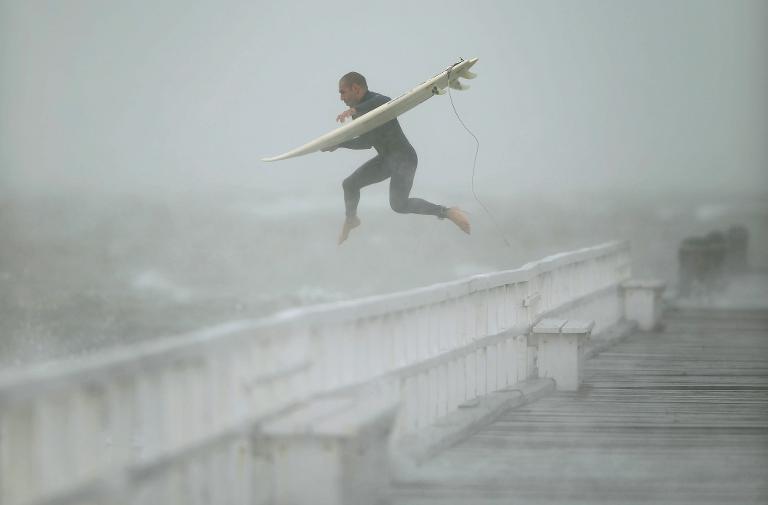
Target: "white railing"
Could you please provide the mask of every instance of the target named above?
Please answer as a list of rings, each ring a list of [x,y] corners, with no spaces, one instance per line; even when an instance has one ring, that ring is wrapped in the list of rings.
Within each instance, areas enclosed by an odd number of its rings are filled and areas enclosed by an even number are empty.
[[[143,345],[81,360],[38,367],[0,380],[0,504],[29,503],[44,497],[77,490],[79,486],[104,476],[112,477],[127,468],[151,463],[213,437],[238,429],[246,422],[268,415],[305,398],[311,391],[309,385],[308,335],[291,331],[278,320],[259,323],[235,323],[173,340]]]
[[[516,269],[398,293],[287,311],[266,320],[237,322],[171,339],[0,376],[0,504],[77,503],[80,498],[103,502],[114,494],[130,495],[120,503],[195,503],[194,496],[218,497],[201,503],[266,503],[269,499],[268,460],[258,452],[258,437],[252,436],[261,421],[312,398],[344,389],[375,383],[402,401],[398,430],[401,434],[424,427],[470,398],[522,381],[531,373],[525,337],[533,323],[544,314],[576,310],[580,306],[606,305],[602,324],[609,325],[621,316],[614,309],[617,286],[630,275],[629,244],[616,242],[552,256]]]

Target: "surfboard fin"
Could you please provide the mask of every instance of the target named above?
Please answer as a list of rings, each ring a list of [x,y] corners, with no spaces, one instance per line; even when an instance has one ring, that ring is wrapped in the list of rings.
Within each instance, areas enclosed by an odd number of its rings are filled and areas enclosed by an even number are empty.
[[[464,90],[469,89],[469,86],[461,83],[457,80],[454,80],[449,83],[449,86],[453,89],[460,90]]]
[[[459,75],[463,78],[468,79],[473,79],[477,77],[477,74],[468,70],[465,70]]]

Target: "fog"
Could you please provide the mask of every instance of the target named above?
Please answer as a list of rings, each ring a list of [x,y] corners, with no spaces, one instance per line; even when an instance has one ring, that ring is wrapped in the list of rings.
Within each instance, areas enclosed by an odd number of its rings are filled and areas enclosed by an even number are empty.
[[[740,223],[748,226],[757,245],[767,242],[765,189],[768,185],[768,4],[760,1],[721,1],[441,2],[354,4],[347,2],[110,2],[0,1],[0,271],[4,361],[19,363],[107,343],[171,334],[235,317],[262,315],[287,306],[361,296],[516,266],[540,256],[613,238],[632,238],[640,272],[673,279],[676,244],[688,235]],[[360,209],[363,225],[342,248],[334,244],[343,218],[341,181],[374,152],[338,150],[269,164],[259,159],[287,151],[335,127],[335,116],[345,108],[338,98],[337,78],[352,69],[364,74],[373,90],[395,97],[462,58],[480,57],[471,90],[452,94],[461,117],[481,141],[474,186],[502,225],[499,231],[471,195],[474,142],[456,119],[447,96],[435,97],[399,118],[420,159],[413,195],[469,210],[474,229],[471,239],[432,218],[396,215],[388,209],[386,183],[364,190]]]
[[[250,2],[134,2],[122,4],[77,0],[67,1],[3,2],[0,14],[0,85],[2,174],[5,191],[53,189],[163,193],[215,187],[257,188],[280,194],[337,194],[339,180],[370,153],[351,152],[309,156],[272,165],[258,159],[290,149],[334,127],[334,118],[343,108],[336,90],[338,77],[353,68],[367,76],[372,89],[395,97],[463,57],[480,57],[472,91],[456,95],[457,108],[482,142],[478,185],[485,193],[570,192],[579,189],[744,190],[766,182],[768,120],[767,5],[762,1],[540,2],[382,2],[353,6],[345,2],[268,3]],[[475,146],[454,118],[446,97],[431,100],[402,118],[403,127],[420,154],[419,186],[438,192],[464,192]]]

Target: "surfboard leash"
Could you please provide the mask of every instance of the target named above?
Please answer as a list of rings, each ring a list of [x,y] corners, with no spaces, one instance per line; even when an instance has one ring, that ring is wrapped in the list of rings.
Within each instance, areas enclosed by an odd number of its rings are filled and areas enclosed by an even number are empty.
[[[454,64],[447,69],[448,93],[453,112],[462,126],[473,138],[476,144],[476,148],[474,156],[472,171],[471,186],[472,193],[475,199],[489,217],[492,223],[503,240],[508,247],[512,248],[512,244],[501,227],[491,211],[482,201],[477,194],[475,187],[475,181],[477,162],[480,146],[480,142],[477,136],[469,129],[460,116],[456,108],[451,94],[450,77]],[[459,62],[463,61],[463,57]]]

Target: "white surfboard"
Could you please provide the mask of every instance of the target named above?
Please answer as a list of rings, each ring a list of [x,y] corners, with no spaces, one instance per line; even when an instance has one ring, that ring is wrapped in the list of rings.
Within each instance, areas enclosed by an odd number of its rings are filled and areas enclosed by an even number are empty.
[[[477,75],[468,70],[478,61],[478,57],[468,60],[461,60],[434,77],[394,99],[328,133],[297,148],[280,155],[261,159],[266,162],[277,161],[304,155],[324,149],[330,148],[364,134],[410,110],[434,95],[445,93],[445,88],[449,86],[453,89],[463,90],[469,87],[459,82],[459,78],[472,79]]]

